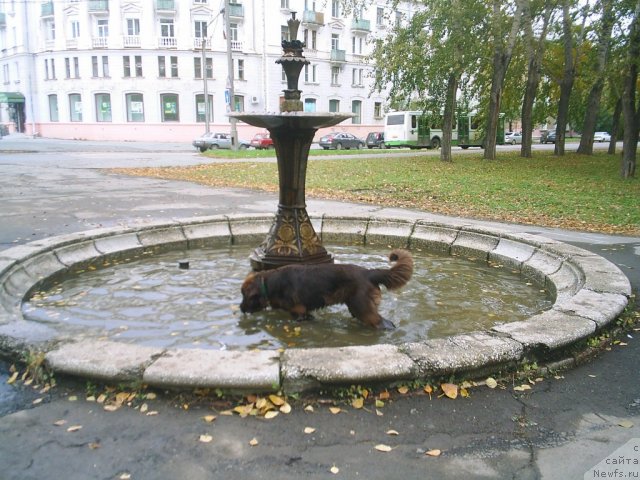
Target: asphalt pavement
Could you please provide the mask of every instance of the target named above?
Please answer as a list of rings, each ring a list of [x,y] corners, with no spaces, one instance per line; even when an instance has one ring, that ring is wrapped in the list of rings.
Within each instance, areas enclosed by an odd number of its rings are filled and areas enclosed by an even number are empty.
[[[489,478],[542,479],[637,478],[640,473],[640,341],[640,331],[631,330],[609,349],[575,368],[528,380],[503,379],[495,390],[484,386],[469,388],[470,397],[454,399],[418,393],[402,394],[394,389],[381,407],[369,399],[361,410],[339,401],[340,413],[331,413],[332,400],[321,394],[292,400],[293,412],[270,419],[221,415],[238,403],[214,395],[182,395],[177,392],[158,392],[158,396],[110,412],[87,397],[104,387],[61,377],[58,387],[43,393],[29,385],[8,385],[10,360],[0,364],[0,479],[176,479],[407,478]],[[233,213],[266,213],[275,211],[278,195],[239,189],[216,189],[182,182],[117,175],[104,170],[116,166],[188,165],[206,162],[188,144],[62,141],[11,135],[0,142],[0,250],[55,235],[86,230],[100,226],[141,225],[156,220]],[[518,232],[539,233],[595,252],[617,264],[631,281],[636,296],[640,285],[640,239],[490,222]],[[381,213],[402,218],[404,210],[308,198],[308,213]],[[521,383],[529,383],[531,390],[514,391]]]

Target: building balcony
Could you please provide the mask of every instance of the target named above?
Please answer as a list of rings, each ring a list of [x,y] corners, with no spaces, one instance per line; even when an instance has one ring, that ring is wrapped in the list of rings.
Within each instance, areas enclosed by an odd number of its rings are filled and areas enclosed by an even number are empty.
[[[193,48],[199,50],[201,50],[203,46],[203,42],[205,45],[205,50],[207,47],[207,43],[206,38],[198,37],[194,37],[193,40]]]
[[[66,48],[69,49],[77,49],[78,45],[78,41],[77,38],[66,39]]]
[[[244,17],[244,12],[243,5],[241,4],[230,3],[229,6],[229,17],[233,19],[243,19]]]
[[[369,20],[359,19],[353,18],[351,26],[351,30],[356,33],[369,33],[371,30],[370,22]]]
[[[161,48],[177,48],[177,38],[175,37],[159,37],[159,41],[158,46]]]
[[[156,11],[169,12],[173,12],[174,14],[176,10],[175,1],[176,0],[156,0]]]
[[[346,61],[346,51],[344,50],[332,49],[331,52],[330,61],[334,63],[345,63]]]
[[[89,0],[88,5],[88,11],[91,13],[108,13],[109,9],[108,0]]]
[[[54,8],[53,1],[49,1],[47,2],[43,2],[41,5],[41,17],[49,17],[54,15]]]
[[[324,12],[318,12],[310,10],[304,10],[303,15],[302,22],[305,26],[310,27],[316,26],[316,27],[324,25]]]
[[[0,27],[6,27],[6,15],[4,12],[0,12]]]
[[[123,38],[123,46],[126,48],[139,48],[141,45],[141,39],[139,35],[124,35]]]
[[[243,43],[242,41],[232,40],[231,43],[231,50],[234,51],[239,51],[239,52],[243,51]]]
[[[108,37],[93,37],[92,40],[92,48],[96,48],[100,49],[109,47],[108,46]]]

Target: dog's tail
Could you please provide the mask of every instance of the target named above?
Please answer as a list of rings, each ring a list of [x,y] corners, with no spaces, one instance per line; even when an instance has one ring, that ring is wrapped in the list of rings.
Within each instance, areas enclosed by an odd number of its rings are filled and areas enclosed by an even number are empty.
[[[402,249],[394,249],[389,256],[389,260],[396,263],[389,269],[371,269],[369,277],[370,281],[378,285],[383,285],[390,290],[398,289],[404,286],[411,278],[413,271],[413,259],[411,253]]]

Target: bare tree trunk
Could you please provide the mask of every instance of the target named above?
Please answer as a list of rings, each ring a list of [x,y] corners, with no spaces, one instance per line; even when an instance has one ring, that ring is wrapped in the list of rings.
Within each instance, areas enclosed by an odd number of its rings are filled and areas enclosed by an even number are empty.
[[[560,83],[560,96],[556,121],[556,139],[554,153],[559,156],[565,155],[565,135],[568,118],[570,97],[575,77],[575,65],[573,47],[573,42],[572,21],[570,15],[570,0],[563,0],[563,34],[564,56],[564,65],[563,76]]]
[[[504,47],[499,36],[501,30],[498,26],[500,19],[500,7],[502,3],[500,0],[493,0],[493,18],[494,26],[493,28],[494,42],[492,83],[490,93],[488,119],[486,127],[486,133],[484,141],[484,159],[493,161],[496,157],[496,140],[500,110],[501,99],[506,73],[511,60],[522,18],[522,12],[528,0],[517,0],[516,5],[516,10],[512,19],[511,31]]]
[[[605,80],[605,70],[614,20],[613,15],[613,4],[612,0],[607,0],[602,2],[603,10],[598,47],[596,75],[596,79],[589,93],[580,143],[577,152],[583,154],[591,155],[593,152],[593,138],[596,126],[597,117],[600,109],[600,102]]]
[[[621,164],[621,174],[623,178],[635,177],[637,144],[638,143],[640,126],[640,108],[638,108],[636,101],[636,88],[638,77],[638,71],[640,60],[640,0],[637,0],[633,20],[630,27],[629,42],[628,50],[629,54],[628,70],[625,75],[624,82],[624,87],[622,97],[622,106],[624,127],[623,142],[623,150]]]
[[[526,45],[525,45],[527,56],[529,60],[527,80],[526,84],[521,113],[522,129],[522,135],[521,156],[527,158],[532,158],[532,134],[534,125],[532,118],[533,106],[537,92],[541,77],[540,65],[545,43],[547,30],[552,10],[552,6],[547,3],[543,17],[543,24],[539,39],[535,42],[532,27],[533,17],[529,3],[523,12],[523,23],[525,30]]]
[[[618,96],[615,107],[612,119],[612,123],[611,138],[609,143],[608,152],[609,155],[615,154],[616,150],[616,144],[618,139],[618,135],[620,127],[620,120],[622,112],[622,99]]]
[[[450,73],[448,79],[445,105],[443,117],[443,136],[440,155],[440,160],[444,162],[452,162],[451,148],[452,136],[452,129],[454,121],[456,95],[458,87],[458,80],[455,73]]]

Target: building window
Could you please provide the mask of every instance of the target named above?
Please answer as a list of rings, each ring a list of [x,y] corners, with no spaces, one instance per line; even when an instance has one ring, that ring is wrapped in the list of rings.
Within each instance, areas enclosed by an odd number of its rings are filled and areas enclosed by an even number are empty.
[[[136,77],[141,77],[143,76],[142,65],[142,57],[140,56],[136,56],[134,57],[135,65]]]
[[[9,66],[10,65],[6,64],[4,65],[3,66],[3,80],[5,85],[9,84],[10,82],[10,71]]]
[[[51,73],[51,78],[55,80],[56,78],[55,63],[55,59],[51,58],[53,59],[50,59]]]
[[[194,59],[194,78],[202,79],[202,60],[199,56]],[[206,58],[206,79],[213,79],[213,63],[212,58]]]
[[[144,122],[144,110],[143,95],[138,93],[130,93],[126,95],[127,122]]]
[[[161,36],[167,38],[172,38],[175,36],[174,25],[173,19],[161,19],[160,24]]]
[[[305,65],[305,82],[310,83],[316,83],[316,74],[317,66],[315,65]]]
[[[237,23],[230,23],[229,28],[230,26],[231,41],[233,42],[237,42],[239,37],[238,33],[239,29]]]
[[[353,70],[352,68],[352,86],[361,86],[363,85],[362,80],[363,82],[363,69],[354,68]]]
[[[70,121],[75,122],[82,122],[82,103],[80,94],[69,94],[69,103],[70,117]]]
[[[159,77],[164,78],[166,77],[166,72],[165,57],[163,56],[159,56],[158,59],[158,72]]]
[[[199,20],[194,22],[195,36],[195,38],[207,38],[207,21],[201,21]]]
[[[128,18],[127,21],[127,35],[132,36],[139,36],[140,34],[140,22],[138,18]]]
[[[71,32],[71,38],[76,39],[80,37],[80,22],[76,20],[74,20],[70,22]]]
[[[204,94],[197,94],[195,98],[196,102],[196,122],[205,122],[205,114],[206,110],[205,109]],[[208,104],[209,122],[213,121],[213,95],[208,95]]]
[[[97,27],[98,37],[103,38],[105,38],[109,36],[108,20],[105,19],[101,19],[97,21]]]
[[[73,57],[74,71],[74,78],[80,78],[79,71],[79,58],[77,57]]]
[[[66,57],[65,58],[65,78],[68,79],[71,77],[71,69],[70,58]]]
[[[336,66],[332,66],[331,69],[331,84],[336,86],[339,85],[340,69],[340,67]]]
[[[361,114],[362,102],[359,100],[356,100],[352,101],[352,111],[355,115],[352,119],[352,123],[355,124],[360,124],[361,122]]]
[[[50,119],[51,122],[59,122],[58,99],[56,94],[52,94],[48,96],[49,109]]]
[[[234,98],[234,110],[232,111],[240,112],[244,112],[244,96],[240,95],[235,95]]]
[[[91,57],[92,61],[92,76],[95,78],[99,76],[98,65],[98,58],[97,56],[93,56]]]
[[[352,37],[352,52],[353,54],[362,55],[363,51],[363,45],[364,39],[361,37],[354,37],[356,36]]]
[[[331,7],[332,17],[336,18],[340,17],[340,0],[332,0],[331,3]]]
[[[290,35],[288,26],[284,25],[281,25],[281,40],[288,41],[289,41],[289,39]]]
[[[308,98],[304,100],[304,111],[307,112],[315,112],[316,110],[316,99],[310,98]]]
[[[281,0],[281,9],[289,9],[289,0]]]
[[[333,99],[329,100],[329,112],[335,113],[339,112],[340,102],[340,101],[336,99]]]
[[[44,59],[45,73],[45,80],[46,80],[50,79],[49,70],[49,61],[48,59]]]
[[[108,56],[102,56],[102,71],[103,77],[109,77],[109,69]]]
[[[334,50],[339,50],[339,34],[332,34],[331,37],[331,49]]]
[[[244,75],[244,60],[238,58],[237,62],[236,79],[241,80],[245,80]]]
[[[176,94],[161,94],[161,116],[163,122],[168,122],[179,121],[179,96]]]
[[[95,94],[96,122],[112,122],[111,105],[110,94],[107,93]]]
[[[380,102],[375,102],[374,105],[374,118],[378,119],[383,117],[382,112],[382,103]]]
[[[45,36],[45,40],[49,42],[53,42],[55,39],[55,22],[51,21],[45,21],[44,24]]]
[[[176,56],[172,56],[170,57],[171,71],[171,77],[174,78],[178,78],[178,57]]]
[[[130,57],[128,56],[124,56],[123,59],[123,76],[126,78],[131,76]]]

